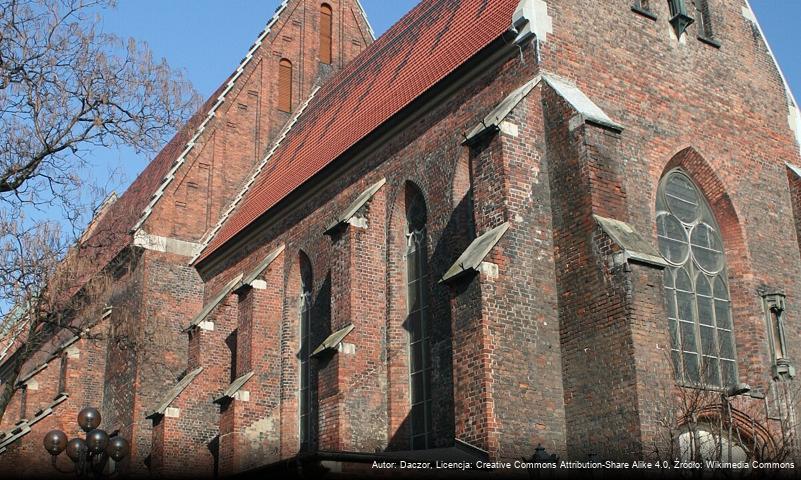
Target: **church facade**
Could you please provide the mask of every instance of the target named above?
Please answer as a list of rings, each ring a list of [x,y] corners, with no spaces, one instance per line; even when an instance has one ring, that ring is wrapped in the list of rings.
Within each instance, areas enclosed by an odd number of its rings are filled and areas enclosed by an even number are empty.
[[[564,459],[659,460],[713,455],[705,445],[718,445],[717,458],[780,461],[795,457],[795,373],[801,328],[796,306],[801,287],[801,115],[746,0],[569,0],[425,0],[375,41],[358,1],[286,1],[235,72],[105,216],[125,220],[126,241],[106,255],[116,283],[97,328],[103,335],[56,338],[46,352],[22,367],[17,393],[0,425],[0,464],[50,464],[40,439],[51,428],[71,429],[80,406],[95,402],[109,426],[133,444],[126,472],[159,476],[208,476],[255,472],[367,472],[374,461],[445,459],[504,461],[530,458],[541,448]]]

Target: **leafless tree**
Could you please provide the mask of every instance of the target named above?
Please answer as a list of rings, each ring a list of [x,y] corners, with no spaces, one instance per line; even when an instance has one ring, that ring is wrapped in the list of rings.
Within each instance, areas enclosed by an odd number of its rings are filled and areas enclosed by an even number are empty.
[[[128,234],[110,222],[104,222],[106,232],[93,231],[78,238],[89,219],[99,214],[100,200],[106,197],[103,187],[87,180],[84,174],[97,164],[91,156],[103,148],[127,147],[141,153],[155,152],[198,107],[198,96],[180,72],[169,67],[165,61],[154,61],[147,45],[131,40],[126,41],[99,29],[100,12],[114,5],[114,0],[0,0],[0,349],[11,344],[16,354],[0,390],[0,419],[12,394],[19,368],[60,329],[88,330],[86,325],[76,324],[77,313],[106,295],[108,269],[104,269],[102,252],[117,241],[115,235]],[[99,318],[84,311],[79,317],[86,319]],[[0,351],[0,365],[10,359]],[[17,343],[6,342],[16,337]]]
[[[711,477],[726,478],[766,477],[773,473],[781,477],[782,469],[753,468],[753,462],[766,466],[799,461],[798,422],[796,413],[801,405],[801,389],[797,383],[785,378],[771,380],[767,397],[761,392],[736,390],[743,385],[731,386],[727,389],[704,383],[706,365],[702,362],[698,381],[673,386],[664,396],[667,400],[651,450],[651,457],[672,470],[679,460],[680,472],[687,477],[707,478]],[[731,468],[732,464],[747,463],[747,468]]]

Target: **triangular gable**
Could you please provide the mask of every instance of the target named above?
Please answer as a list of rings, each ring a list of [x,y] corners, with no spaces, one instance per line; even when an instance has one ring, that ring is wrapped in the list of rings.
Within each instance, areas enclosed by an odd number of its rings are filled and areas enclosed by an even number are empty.
[[[446,1],[422,2],[322,87],[298,126],[288,136],[249,191],[243,204],[225,223],[201,254],[199,260],[203,260],[373,131],[510,29],[513,14],[519,0],[465,0],[458,3]]]
[[[189,263],[190,265],[194,263],[219,231],[225,223],[236,210],[268,162],[273,156],[288,134],[293,128],[319,90],[320,86],[316,86],[301,106],[297,110],[288,124],[282,130],[265,156],[253,170],[248,180],[244,185],[237,196],[232,201],[215,226],[210,230],[201,243],[200,247]]]
[[[237,81],[253,58],[255,54],[280,18],[281,13],[287,8],[289,0],[283,0],[265,27],[220,92],[215,101],[207,111],[205,117],[195,130],[194,134],[186,144],[183,150],[175,160],[172,167],[165,175],[136,222],[131,228],[131,232],[140,228],[152,212],[154,207],[162,197],[166,189],[174,179],[176,173],[185,162],[187,157],[199,140],[201,136],[225,101],[228,94],[234,87]]]

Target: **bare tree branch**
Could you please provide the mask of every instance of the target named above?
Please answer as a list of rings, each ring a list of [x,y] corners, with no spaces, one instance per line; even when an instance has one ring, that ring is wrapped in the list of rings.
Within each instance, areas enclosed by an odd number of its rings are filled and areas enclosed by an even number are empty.
[[[156,152],[198,107],[200,99],[182,74],[163,61],[154,61],[147,45],[99,31],[99,12],[114,5],[115,0],[6,0],[0,2],[0,350],[10,335],[17,341],[9,378],[0,378],[0,419],[13,392],[20,368],[60,332],[84,332],[100,314],[86,310],[103,304],[109,293],[109,273],[96,274],[108,259],[102,253],[128,232],[111,222],[106,232],[94,231],[79,240],[78,235],[105,196],[104,189],[81,176],[98,148],[127,146],[138,152]]]

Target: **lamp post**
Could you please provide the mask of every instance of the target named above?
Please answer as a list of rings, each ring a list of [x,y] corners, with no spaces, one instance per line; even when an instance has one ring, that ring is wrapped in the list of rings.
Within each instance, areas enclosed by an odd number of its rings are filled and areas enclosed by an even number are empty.
[[[124,438],[117,436],[110,437],[107,432],[98,428],[101,422],[101,416],[98,410],[92,407],[86,407],[79,412],[77,420],[80,427],[86,434],[85,439],[78,437],[69,440],[64,432],[59,430],[52,430],[45,435],[43,442],[44,449],[52,456],[52,463],[55,469],[62,473],[75,473],[80,477],[103,477],[109,457],[117,463],[127,456],[129,451],[129,444]],[[74,464],[72,470],[63,470],[57,466],[57,456],[64,451]]]

